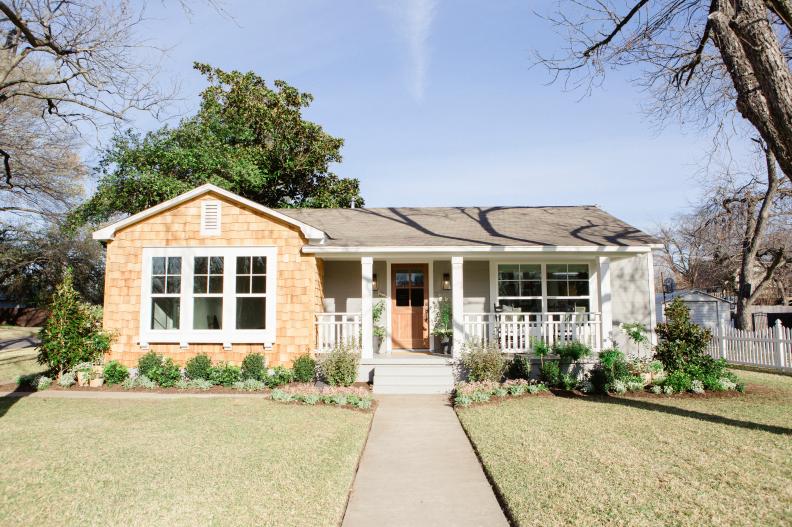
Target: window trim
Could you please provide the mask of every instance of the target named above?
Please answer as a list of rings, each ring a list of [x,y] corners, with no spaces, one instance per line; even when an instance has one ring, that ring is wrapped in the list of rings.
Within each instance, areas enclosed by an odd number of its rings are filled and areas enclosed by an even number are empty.
[[[490,279],[493,284],[491,288],[493,308],[500,305],[500,299],[525,300],[541,299],[541,313],[548,313],[548,300],[588,300],[590,313],[596,309],[596,286],[594,281],[597,268],[590,261],[576,260],[541,261],[529,260],[493,260],[490,262],[491,268]],[[541,272],[541,297],[535,296],[525,297],[503,296],[499,295],[499,269],[500,265],[539,265]],[[547,265],[586,265],[588,270],[589,294],[584,296],[548,296],[547,279]],[[553,311],[552,314],[569,313],[575,312],[559,312]]]
[[[223,344],[226,348],[232,344],[262,344],[266,347],[271,347],[275,341],[277,315],[277,248],[272,246],[253,246],[235,247],[147,247],[142,250],[140,319],[139,324],[140,330],[139,341],[141,346],[146,347],[150,343],[177,343],[184,347],[192,343],[210,343]],[[235,260],[236,256],[263,256],[267,258],[266,288],[266,330],[235,330],[236,296],[235,289],[236,271]],[[152,258],[158,256],[182,256],[180,307],[180,330],[158,330],[150,328],[151,306],[151,294]],[[222,256],[224,260],[223,289],[223,312],[222,329],[193,329],[194,301],[193,286],[195,256]]]

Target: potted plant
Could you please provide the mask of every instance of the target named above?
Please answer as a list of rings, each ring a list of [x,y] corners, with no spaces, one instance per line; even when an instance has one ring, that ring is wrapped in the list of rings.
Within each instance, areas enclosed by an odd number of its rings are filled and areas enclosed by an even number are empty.
[[[103,375],[103,369],[101,365],[94,365],[91,369],[89,375],[90,375],[89,386],[93,388],[97,388],[102,386],[104,382]]]
[[[432,335],[439,337],[443,354],[450,354],[452,345],[451,339],[453,335],[453,322],[451,302],[444,298],[437,302],[434,312],[434,317],[431,332]]]
[[[82,387],[84,386],[88,386],[90,382],[92,374],[93,366],[91,363],[79,363],[75,368],[77,376],[77,385]]]
[[[378,353],[382,353],[383,345],[385,341],[384,338],[386,334],[385,328],[381,322],[382,316],[384,312],[385,305],[383,301],[379,301],[374,304],[372,310],[373,322],[374,350]]]

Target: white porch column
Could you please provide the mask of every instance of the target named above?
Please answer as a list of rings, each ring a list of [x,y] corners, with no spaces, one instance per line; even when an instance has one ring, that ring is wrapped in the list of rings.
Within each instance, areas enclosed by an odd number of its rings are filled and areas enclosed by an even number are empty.
[[[653,346],[657,344],[655,329],[656,323],[656,306],[655,299],[656,295],[655,290],[655,279],[653,263],[653,254],[651,248],[647,255],[648,288],[649,314],[649,336],[650,342]]]
[[[373,317],[372,310],[373,304],[372,300],[373,262],[373,257],[365,256],[361,258],[361,273],[362,277],[361,284],[362,289],[361,294],[361,358],[373,358]]]
[[[462,351],[466,338],[464,324],[463,267],[463,257],[454,255],[451,259],[452,273],[451,279],[452,283],[452,306],[453,328],[453,357],[457,358],[461,356]]]
[[[600,307],[602,327],[602,347],[605,348],[611,347],[613,343],[612,336],[613,325],[612,310],[612,296],[610,266],[610,257],[598,257],[598,263],[599,285]]]

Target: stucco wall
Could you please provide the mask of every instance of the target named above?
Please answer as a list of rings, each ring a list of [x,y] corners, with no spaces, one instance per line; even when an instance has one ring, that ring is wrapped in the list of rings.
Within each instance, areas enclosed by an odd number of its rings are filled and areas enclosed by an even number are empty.
[[[249,352],[263,352],[269,365],[288,364],[297,356],[313,348],[315,339],[314,314],[321,310],[322,286],[322,262],[313,256],[301,254],[301,248],[306,242],[297,228],[273,219],[209,193],[118,231],[114,240],[107,243],[104,315],[105,328],[117,333],[109,359],[116,359],[129,366],[135,366],[140,355],[146,352],[139,347],[142,258],[143,247],[222,246],[274,246],[278,249],[276,335],[272,349],[266,350],[260,344],[233,344],[231,351],[224,351],[221,344],[191,344],[183,351],[178,344],[160,344],[150,341],[150,349],[171,357],[180,365],[199,352],[208,353],[215,361],[224,360],[239,363]],[[203,236],[200,232],[200,202],[207,199],[222,200],[221,236]]]
[[[654,293],[649,291],[648,278],[647,257],[644,253],[626,258],[612,259],[610,264],[611,276],[613,325],[614,329],[613,336],[616,343],[624,350],[629,353],[634,353],[638,351],[632,344],[628,342],[624,334],[618,330],[619,324],[624,323],[640,322],[648,327],[650,323],[651,305],[654,301]]]

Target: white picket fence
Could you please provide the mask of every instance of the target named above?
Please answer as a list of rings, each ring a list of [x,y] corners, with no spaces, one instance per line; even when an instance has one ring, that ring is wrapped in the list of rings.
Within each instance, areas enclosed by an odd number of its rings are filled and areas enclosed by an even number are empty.
[[[714,335],[707,352],[715,358],[722,358],[730,363],[786,371],[792,371],[792,328],[784,328],[779,319],[774,327],[752,331],[747,331],[730,328],[720,328],[717,335]]]

